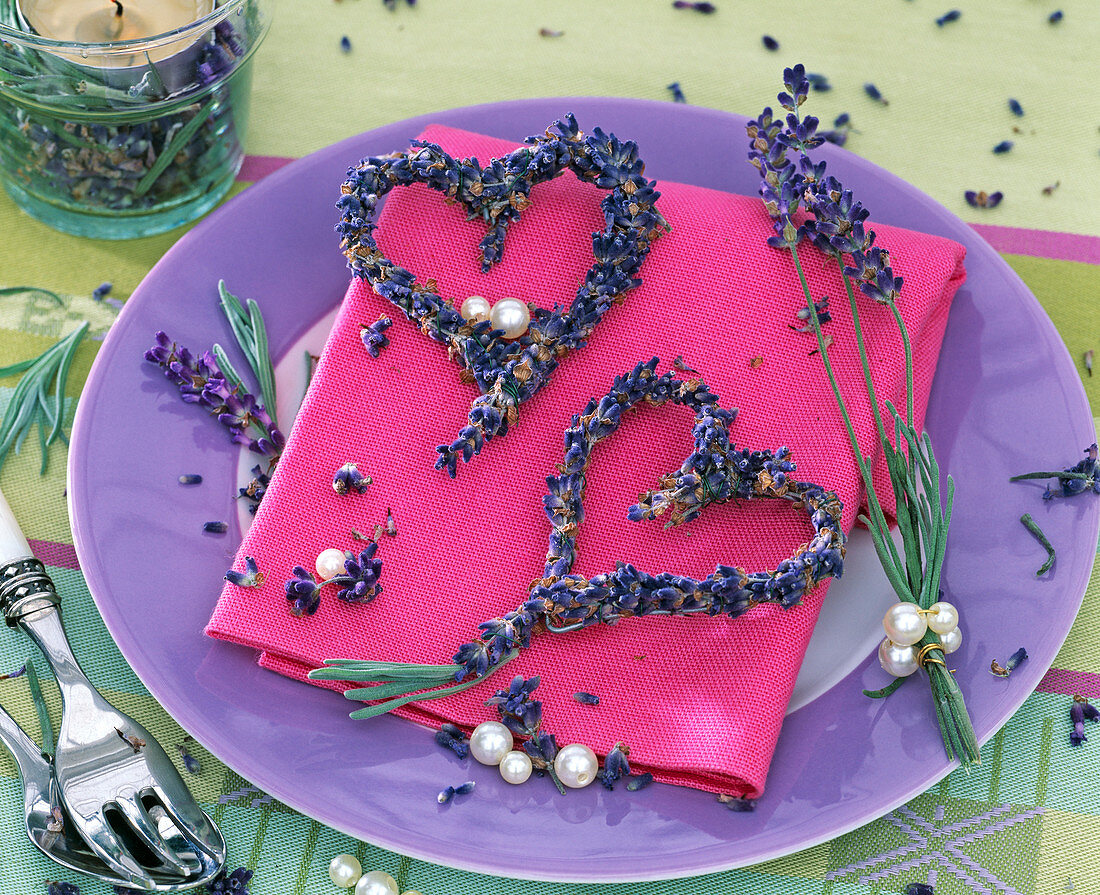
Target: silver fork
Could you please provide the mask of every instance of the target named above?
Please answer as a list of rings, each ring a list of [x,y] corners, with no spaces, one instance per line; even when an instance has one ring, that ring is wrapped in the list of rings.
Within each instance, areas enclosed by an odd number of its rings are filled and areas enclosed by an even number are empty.
[[[41,562],[35,559],[5,499],[0,493],[0,609],[9,625],[18,625],[34,640],[52,667],[61,690],[63,711],[53,768],[63,804],[81,837],[109,868],[136,888],[149,888],[149,875],[133,852],[132,839],[149,851],[165,872],[189,879],[202,872],[202,866],[179,855],[162,835],[149,811],[165,811],[175,827],[211,860],[224,865],[226,850],[224,838],[202,811],[166,753],[143,726],[108,703],[85,676],[73,654],[62,625],[57,591]]]
[[[24,786],[24,804],[25,830],[31,842],[48,858],[69,869],[95,877],[110,885],[130,887],[133,880],[120,878],[93,852],[76,832],[60,801],[50,759],[4,709],[0,706],[0,739],[15,759]],[[164,812],[160,811],[157,820],[160,832],[179,854],[187,854],[190,860],[201,865],[203,872],[181,880],[177,874],[162,875],[157,867],[150,867],[145,888],[154,891],[176,891],[206,884],[214,880],[222,866],[194,848],[178,831]]]

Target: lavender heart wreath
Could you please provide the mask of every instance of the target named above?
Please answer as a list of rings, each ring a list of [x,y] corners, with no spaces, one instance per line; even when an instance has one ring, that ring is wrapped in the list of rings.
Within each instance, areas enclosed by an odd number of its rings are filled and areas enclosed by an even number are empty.
[[[567,351],[582,347],[600,319],[630,289],[642,283],[637,275],[654,239],[669,226],[654,205],[660,194],[643,176],[644,166],[634,141],[622,141],[598,128],[586,137],[571,114],[556,122],[543,134],[526,138],[524,147],[481,168],[476,158],[457,160],[431,142],[413,141],[411,150],[366,159],[349,171],[337,206],[343,214],[336,228],[351,271],[402,311],[423,333],[447,346],[448,356],[461,365],[463,380],[476,383],[482,394],[473,401],[466,424],[451,444],[438,446],[436,466],[455,478],[458,458],[468,463],[492,437],[503,437],[516,420],[518,406],[540,391]],[[606,230],[592,235],[594,261],[568,309],[532,307],[529,330],[517,340],[508,340],[487,321],[473,322],[464,318],[451,301],[438,295],[434,281],[418,282],[412,273],[384,257],[375,240],[377,202],[394,187],[422,183],[465,207],[468,220],[480,220],[490,228],[478,246],[482,271],[487,271],[502,258],[507,229],[531,206],[531,188],[567,171],[610,192],[602,200]]]
[[[845,551],[841,503],[835,493],[789,476],[796,468],[786,447],[773,451],[740,450],[731,442],[729,430],[737,411],[722,408],[701,379],[676,380],[672,372],[656,374],[657,357],[616,378],[609,392],[573,416],[565,435],[565,455],[557,474],[547,477],[549,491],[542,501],[552,528],[543,576],[532,584],[525,603],[502,617],[480,623],[478,638],[460,646],[451,665],[426,665],[335,659],[310,672],[310,679],[367,682],[374,686],[349,689],[344,695],[353,700],[383,700],[351,713],[352,718],[370,718],[411,702],[442,697],[472,686],[515,657],[537,632],[565,633],[599,623],[614,624],[619,618],[700,613],[736,618],[759,604],[772,603],[789,609],[823,578],[841,576]],[[694,449],[677,470],[661,478],[656,489],[645,492],[627,512],[632,521],[668,518],[666,528],[694,520],[707,506],[732,500],[783,499],[806,513],[815,533],[808,543],[774,569],[751,573],[721,564],[703,580],[663,572],[651,575],[625,563],[589,579],[572,573],[578,530],[584,518],[583,499],[592,449],[619,428],[624,413],[639,404],[658,406],[671,402],[694,410]]]

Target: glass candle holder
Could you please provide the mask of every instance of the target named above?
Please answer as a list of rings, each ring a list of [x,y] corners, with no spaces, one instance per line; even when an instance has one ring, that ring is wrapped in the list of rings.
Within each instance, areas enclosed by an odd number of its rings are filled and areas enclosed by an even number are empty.
[[[33,16],[15,0],[0,0],[0,170],[5,188],[20,208],[55,229],[84,236],[119,239],[153,235],[190,222],[210,209],[228,192],[243,160],[242,140],[248,123],[252,57],[269,28],[272,0],[221,0],[193,23],[153,37],[86,43],[43,36],[32,25]]]

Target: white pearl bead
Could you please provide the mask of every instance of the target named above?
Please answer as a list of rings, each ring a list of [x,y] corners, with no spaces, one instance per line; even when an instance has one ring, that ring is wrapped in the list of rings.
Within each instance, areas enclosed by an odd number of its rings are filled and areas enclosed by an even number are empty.
[[[963,638],[961,628],[957,627],[945,633],[939,634],[938,637],[943,648],[945,654],[953,653],[961,647]]]
[[[383,871],[373,870],[363,875],[355,886],[355,895],[399,895],[399,890],[396,882],[393,877]]]
[[[577,743],[568,745],[559,750],[554,760],[554,769],[561,783],[567,787],[574,788],[582,788],[595,781],[598,768],[598,760],[595,754],[587,745]]]
[[[470,754],[479,762],[486,765],[497,766],[512,749],[513,743],[513,737],[511,732],[503,723],[496,721],[486,721],[478,725],[473,731],[470,738],[469,747]]]
[[[474,295],[467,298],[462,304],[460,310],[461,316],[467,320],[471,324],[490,319],[489,318],[491,307],[490,302],[483,297]]]
[[[527,304],[516,298],[506,297],[500,299],[493,305],[489,315],[490,322],[494,329],[502,330],[504,338],[513,339],[518,338],[525,333],[530,322],[530,313]]]
[[[933,632],[940,635],[948,633],[958,626],[959,618],[958,612],[954,606],[948,602],[940,601],[929,607],[929,611],[934,614],[926,615],[927,625]]]
[[[347,557],[343,551],[335,548],[330,548],[321,552],[317,557],[315,567],[320,580],[327,580],[336,575],[345,573],[345,561]]]
[[[499,766],[502,779],[511,784],[522,784],[531,776],[533,768],[532,761],[527,753],[515,750],[507,753],[503,758]]]
[[[883,620],[883,625],[887,638],[896,645],[907,646],[917,643],[926,633],[927,625],[916,604],[905,602],[900,602],[893,605],[886,613]]]
[[[339,854],[331,860],[328,870],[332,882],[339,888],[349,888],[356,885],[362,875],[362,868],[360,862],[355,856],[348,854]]]
[[[887,638],[879,645],[878,656],[880,664],[886,672],[896,677],[905,677],[914,673],[918,667],[915,650],[909,645],[898,645]]]

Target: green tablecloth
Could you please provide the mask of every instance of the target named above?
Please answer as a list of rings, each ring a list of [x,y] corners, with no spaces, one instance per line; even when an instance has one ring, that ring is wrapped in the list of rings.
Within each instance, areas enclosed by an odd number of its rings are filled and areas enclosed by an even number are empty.
[[[958,19],[939,26],[934,19],[949,10],[916,0],[771,4],[718,0],[714,15],[674,9],[669,0],[426,0],[389,10],[378,0],[284,2],[257,60],[254,106],[244,177],[252,178],[340,138],[406,117],[455,106],[534,96],[614,95],[670,100],[667,84],[679,82],[688,102],[753,115],[775,95],[783,65],[799,61],[828,77],[834,89],[813,95],[810,111],[826,121],[848,111],[855,127],[848,148],[906,178],[975,226],[1030,286],[1056,324],[1083,375],[1082,355],[1100,341],[1100,191],[1100,105],[1095,92],[1100,16],[1088,0],[1066,0],[1063,19],[1051,24],[1054,2],[966,2]],[[457,893],[686,893],[902,891],[911,882],[935,882],[936,892],[1100,893],[1100,743],[1069,747],[1069,695],[1100,696],[1100,576],[1094,574],[1079,619],[1040,688],[986,746],[978,772],[957,772],[904,807],[851,833],[776,862],[704,877],[648,884],[572,886],[505,880],[447,869],[360,844],[277,803],[194,745],[203,770],[188,780],[230,839],[230,865],[253,868],[255,894],[336,892],[325,872],[330,857],[346,850],[426,895]],[[115,313],[90,295],[100,281],[110,280],[123,300],[181,232],[120,244],[59,235],[25,216],[0,194],[0,287],[37,286],[61,292],[64,308],[31,294],[0,298],[0,365],[38,353],[85,318],[102,337]],[[83,665],[108,696],[143,721],[169,749],[185,735],[152,699],[121,658],[99,619],[76,563],[64,500],[65,450],[51,448],[49,473],[40,478],[36,444],[4,466],[0,486],[65,596],[67,627]],[[0,892],[11,895],[44,891],[45,879],[72,879],[87,894],[108,890],[60,871],[30,848],[22,833],[21,800],[14,764],[0,756]],[[0,682],[0,699],[34,734],[38,728],[24,678]],[[13,635],[0,638],[0,671],[13,670],[32,652],[28,641]],[[967,189],[1005,192],[1005,202],[993,210],[969,209],[962,197]],[[83,345],[70,385],[70,416],[98,342]],[[1100,412],[1100,377],[1084,377],[1094,412]],[[871,81],[889,103],[874,103],[862,90]],[[10,399],[13,379],[0,383],[0,405]],[[1005,138],[1016,145],[1002,156],[990,150]],[[762,46],[764,33],[780,42],[778,53]],[[1022,103],[1023,118],[1008,111],[1010,96]],[[741,147],[730,147],[731,164],[740,163]],[[540,28],[563,31],[560,37],[540,37]],[[343,34],[351,38],[351,52],[339,51]],[[56,688],[46,686],[57,719]],[[1067,444],[1067,462],[1082,447]]]

